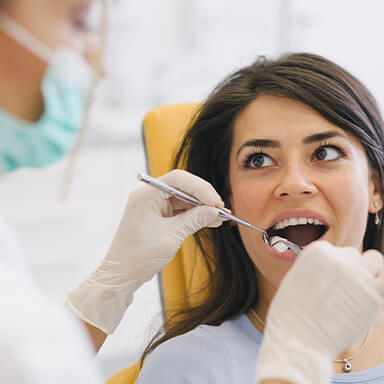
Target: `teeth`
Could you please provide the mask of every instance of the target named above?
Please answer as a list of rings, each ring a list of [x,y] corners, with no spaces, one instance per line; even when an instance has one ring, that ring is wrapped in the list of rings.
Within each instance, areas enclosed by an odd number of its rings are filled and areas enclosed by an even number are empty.
[[[304,217],[298,219],[298,224],[303,225],[307,224],[308,220],[307,222],[307,218],[302,218]]]
[[[301,217],[299,218],[291,218],[282,220],[277,223],[273,226],[273,229],[278,230],[283,229],[289,226],[304,225],[308,224],[321,225],[325,225],[316,218],[309,218]]]

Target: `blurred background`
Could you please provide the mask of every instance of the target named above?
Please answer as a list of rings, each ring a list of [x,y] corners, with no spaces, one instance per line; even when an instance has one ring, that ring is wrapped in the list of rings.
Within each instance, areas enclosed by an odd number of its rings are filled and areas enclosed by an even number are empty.
[[[26,254],[31,263],[32,271],[44,290],[55,300],[64,302],[66,291],[79,283],[103,258],[119,222],[129,192],[138,185],[136,174],[146,169],[141,136],[141,122],[146,112],[158,105],[203,100],[220,80],[238,67],[249,64],[260,54],[275,57],[281,53],[291,51],[306,51],[323,55],[346,68],[366,84],[382,107],[384,100],[384,84],[382,73],[384,54],[380,43],[384,28],[382,21],[384,3],[380,0],[351,1],[347,0],[235,0],[111,0],[110,25],[106,59],[107,75],[101,82],[93,106],[89,131],[77,163],[67,202],[59,202],[59,193],[67,160],[41,171],[22,170],[0,179],[0,210],[19,234]],[[159,322],[160,303],[156,278],[140,288],[121,326],[107,341],[97,357],[106,377],[138,359],[155,321]]]

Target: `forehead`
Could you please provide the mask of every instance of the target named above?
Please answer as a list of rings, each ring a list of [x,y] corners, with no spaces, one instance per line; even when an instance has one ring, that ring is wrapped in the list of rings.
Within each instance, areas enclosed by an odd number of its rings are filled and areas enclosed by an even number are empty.
[[[277,96],[264,95],[259,97],[252,102],[242,111],[238,115],[235,120],[234,127],[234,141],[243,141],[255,136],[277,139],[283,142],[288,139],[291,141],[295,138],[300,138],[313,134],[323,132],[328,130],[337,131],[351,137],[353,136],[326,119],[319,113],[305,104],[295,100]]]

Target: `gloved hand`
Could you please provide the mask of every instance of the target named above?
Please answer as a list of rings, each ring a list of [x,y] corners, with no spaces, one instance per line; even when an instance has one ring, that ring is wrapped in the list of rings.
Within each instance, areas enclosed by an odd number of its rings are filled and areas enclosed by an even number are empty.
[[[383,258],[379,252],[371,250],[362,254],[354,248],[345,248],[335,247],[323,240],[311,244],[301,253],[282,281],[268,311],[264,333],[264,339],[261,347],[256,378],[258,382],[269,379],[276,379],[299,384],[321,384],[330,382],[332,373],[332,360],[367,331],[383,308],[384,285]]]
[[[166,193],[147,185],[137,189],[131,193],[122,219],[106,257],[97,269],[76,289],[69,292],[67,296],[67,302],[74,312],[83,320],[108,334],[112,333],[121,320],[126,309],[133,299],[133,294],[137,288],[150,279],[170,261],[186,238],[206,226],[215,227],[221,225],[223,220],[219,217],[216,207],[223,208],[224,204],[220,197],[211,185],[202,179],[183,170],[174,170],[159,179],[172,186],[192,195],[206,205],[191,208],[191,206],[172,197]]]

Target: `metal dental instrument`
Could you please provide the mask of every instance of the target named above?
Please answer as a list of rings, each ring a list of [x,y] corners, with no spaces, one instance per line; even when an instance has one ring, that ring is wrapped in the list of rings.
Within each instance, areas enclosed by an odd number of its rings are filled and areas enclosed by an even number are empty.
[[[274,236],[269,242],[268,244],[272,247],[273,247],[278,243],[282,243],[284,244],[290,249],[298,255],[302,250],[302,248],[296,244],[291,242],[288,240],[284,238],[282,238],[278,236]]]
[[[171,195],[180,200],[195,206],[202,205],[202,204],[199,200],[192,196],[175,188],[174,188],[163,182],[146,174],[141,173],[136,177],[140,180]],[[222,209],[218,208],[218,215],[223,218],[234,221],[247,227],[257,230],[263,234],[263,239],[265,243],[272,247],[278,243],[284,243],[286,246],[297,254],[299,254],[302,249],[300,247],[284,238],[279,237],[273,241],[273,245],[271,242],[267,232],[229,213]]]

